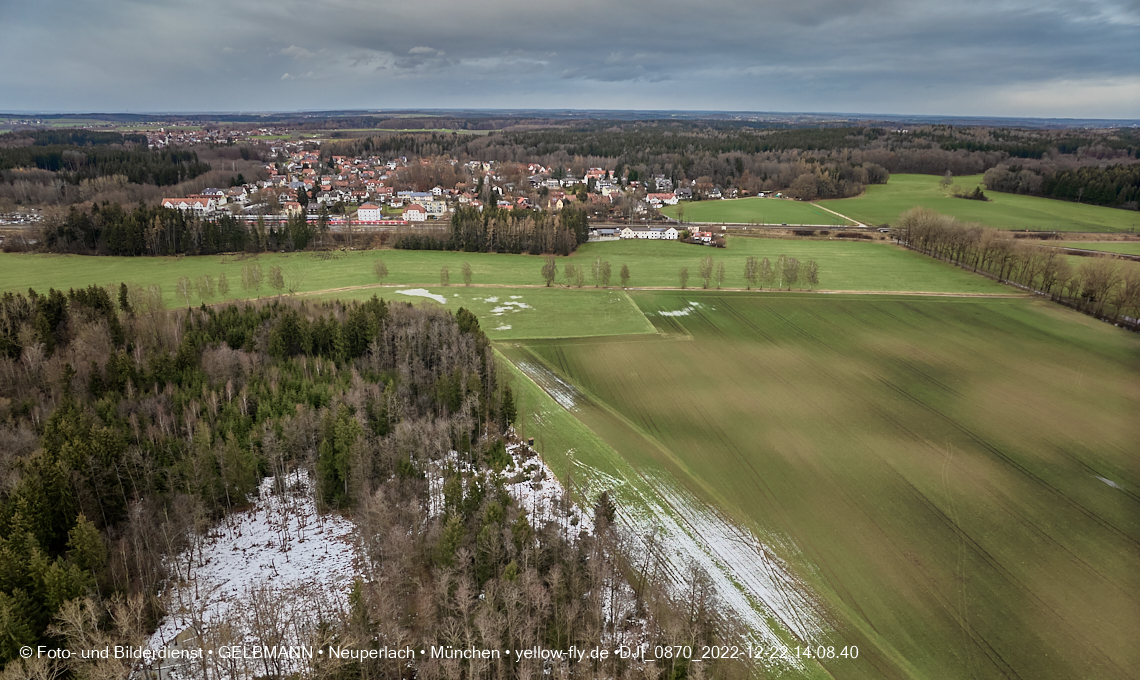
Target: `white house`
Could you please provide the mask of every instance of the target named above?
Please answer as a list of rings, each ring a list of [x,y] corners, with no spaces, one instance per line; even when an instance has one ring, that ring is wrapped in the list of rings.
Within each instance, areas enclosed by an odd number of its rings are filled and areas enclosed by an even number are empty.
[[[367,203],[359,206],[356,219],[362,221],[378,221],[383,219],[383,210],[378,206],[373,204]]]
[[[656,227],[634,226],[627,226],[621,230],[619,236],[623,239],[673,240],[677,240],[678,236],[678,231],[673,227]]]
[[[411,204],[403,210],[403,220],[410,222],[419,222],[426,221],[427,217],[427,213],[424,207],[418,204]]]
[[[217,209],[217,205],[215,200],[211,198],[201,197],[193,197],[189,198],[165,198],[162,202],[162,206],[168,208],[191,212],[196,215],[203,215],[211,213]]]

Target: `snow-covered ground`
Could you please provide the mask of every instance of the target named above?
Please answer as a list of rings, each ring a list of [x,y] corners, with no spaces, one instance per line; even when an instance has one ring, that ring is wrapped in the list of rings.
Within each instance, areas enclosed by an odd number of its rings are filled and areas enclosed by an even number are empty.
[[[658,312],[659,316],[672,317],[677,317],[688,316],[695,309],[706,306],[699,302],[695,301],[690,301],[687,307],[684,307],[678,310],[668,311],[662,311]],[[715,311],[716,307],[707,307],[711,310]]]
[[[522,361],[515,364],[522,372],[535,382],[564,408],[572,412],[576,410],[576,405],[583,395],[572,385],[562,379],[543,365],[531,362]]]
[[[696,497],[665,471],[638,471],[618,455],[612,462],[611,474],[576,460],[573,478],[576,491],[588,498],[595,498],[603,491],[609,491],[617,504],[618,523],[637,539],[628,544],[630,563],[652,565],[648,570],[670,583],[676,595],[683,597],[694,566],[707,576],[724,615],[743,625],[751,643],[766,650],[766,658],[773,651],[800,644],[813,645],[824,642],[828,633],[807,586],[796,578],[780,555],[794,556],[799,552],[790,540],[774,535],[757,536]],[[542,367],[519,365],[521,370],[541,385],[562,407],[573,410],[574,401],[561,398],[557,391],[577,391]],[[791,654],[783,657],[777,653],[771,665],[802,670],[804,665]],[[532,413],[536,426],[545,421],[542,413]]]
[[[361,573],[362,561],[352,522],[336,514],[318,515],[313,498],[313,483],[304,469],[286,475],[281,495],[274,494],[274,477],[262,480],[258,497],[250,510],[231,514],[170,563],[178,576],[163,595],[168,613],[150,639],[150,647],[156,650],[176,643],[188,647],[245,644],[254,646],[310,644],[313,630],[321,618],[334,618],[347,609],[347,597],[357,574]],[[172,679],[184,676],[170,670],[163,675]],[[185,677],[202,677],[200,668]],[[250,672],[259,672],[255,663]]]
[[[584,511],[579,505],[565,498],[565,491],[552,471],[540,457],[536,455],[523,443],[512,443],[506,447],[513,460],[513,466],[504,470],[502,474],[507,481],[505,488],[512,497],[527,513],[532,525],[539,526],[552,522],[558,524],[572,540],[583,531],[591,535],[594,530],[592,511]]]
[[[491,315],[501,315],[508,312],[517,312],[522,310],[531,308],[531,306],[525,302],[513,301],[507,301],[498,306],[495,307],[490,310]],[[510,296],[513,298],[519,296]]]
[[[425,297],[436,301],[442,304],[446,304],[447,300],[445,296],[437,294],[433,294],[429,291],[425,289],[410,289],[406,290],[397,290],[396,293],[410,296]]]

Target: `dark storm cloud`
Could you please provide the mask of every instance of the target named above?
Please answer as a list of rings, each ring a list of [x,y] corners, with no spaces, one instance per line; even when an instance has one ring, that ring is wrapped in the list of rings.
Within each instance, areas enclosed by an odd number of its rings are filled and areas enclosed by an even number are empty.
[[[0,109],[200,110],[437,107],[537,107],[791,110],[1140,117],[1139,1],[1036,2],[1004,0],[980,2],[805,0],[796,3],[717,0],[702,3],[659,1],[548,3],[514,0],[468,3],[439,0],[413,2],[260,0],[179,2],[45,2],[14,5],[0,30],[0,60],[18,66],[0,71]]]

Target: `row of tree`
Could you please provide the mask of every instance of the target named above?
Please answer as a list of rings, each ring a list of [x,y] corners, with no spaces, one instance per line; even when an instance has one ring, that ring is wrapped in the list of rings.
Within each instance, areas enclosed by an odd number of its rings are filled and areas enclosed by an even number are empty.
[[[567,207],[556,213],[519,209],[509,210],[486,208],[481,211],[475,208],[461,207],[453,214],[448,229],[432,229],[417,228],[399,232],[392,246],[399,249],[543,254],[548,253],[568,255],[588,240],[588,227],[585,211]]]
[[[267,225],[263,218],[252,224],[225,214],[207,219],[179,210],[140,204],[127,211],[117,204],[93,204],[89,211],[73,205],[64,213],[47,215],[39,226],[42,248],[51,252],[127,256],[154,255],[208,255],[226,252],[259,252],[283,250],[304,250],[315,238],[324,237],[328,231],[327,215],[317,222],[310,224],[303,215],[294,215],[283,224]]]
[[[1051,297],[1092,315],[1140,328],[1140,265],[1109,257],[1086,258],[1079,266],[1073,266],[1063,250],[1014,240],[1009,235],[977,224],[962,223],[926,208],[913,208],[902,215],[891,233],[898,242],[922,253],[991,275],[1000,281],[1009,282]]]

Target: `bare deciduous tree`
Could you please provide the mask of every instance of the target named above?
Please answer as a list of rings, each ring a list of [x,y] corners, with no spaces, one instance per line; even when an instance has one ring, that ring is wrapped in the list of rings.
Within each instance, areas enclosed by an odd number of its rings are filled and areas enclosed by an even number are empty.
[[[699,275],[702,280],[702,288],[707,289],[713,273],[714,267],[712,256],[706,256],[700,260],[698,269]]]
[[[383,260],[378,258],[373,262],[373,272],[377,279],[382,283],[385,278],[390,274],[387,265]]]
[[[550,287],[554,281],[557,275],[557,266],[555,256],[550,255],[545,258],[541,273],[547,287]]]

